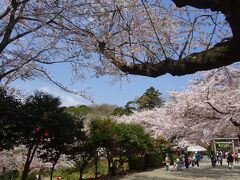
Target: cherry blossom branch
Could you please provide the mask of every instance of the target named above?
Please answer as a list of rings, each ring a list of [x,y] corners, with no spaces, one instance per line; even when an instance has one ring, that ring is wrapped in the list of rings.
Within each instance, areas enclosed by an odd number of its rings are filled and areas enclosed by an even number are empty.
[[[44,77],[52,83],[58,87],[62,90],[66,92],[80,96],[88,100],[93,103],[93,100],[91,96],[87,96],[87,93],[83,91],[76,91],[72,90],[60,83],[52,79],[50,75],[44,70],[43,69],[35,68],[35,70],[39,71],[42,75],[42,77]]]
[[[191,28],[189,32],[186,40],[180,53],[179,58],[178,60],[182,59],[183,56],[188,44],[190,45],[192,43],[189,43],[190,37],[194,30],[194,27],[197,22],[199,18],[204,17],[211,17],[211,15],[200,15],[202,16],[195,17],[192,23],[191,22],[191,27],[189,28]]]
[[[209,102],[206,102],[212,109],[221,114],[226,114],[224,115],[229,114],[231,113],[227,113],[219,110],[215,107]]]
[[[207,70],[224,66],[226,66],[238,61],[238,57],[240,57],[240,51],[236,47],[237,44],[231,39],[231,40],[217,44],[213,47],[207,50],[197,53],[193,53],[179,60],[170,59],[170,58],[161,61],[157,63],[150,63],[146,62],[141,64],[127,64],[125,60],[120,57],[115,57],[113,52],[109,51],[104,48],[101,49],[102,53],[109,59],[110,59],[112,63],[122,71],[131,74],[146,76],[153,77],[157,77],[168,73],[174,76],[178,76],[195,73],[195,72],[200,71]]]
[[[229,119],[233,125],[240,128],[240,123],[239,123],[231,117],[229,118],[231,119]]]
[[[142,0],[142,3],[149,19],[150,21],[155,34],[159,44],[162,50],[163,54],[166,60],[167,58],[168,60],[167,54],[166,56],[165,50],[162,43],[161,42],[161,41],[156,30],[154,23],[148,10],[144,2],[144,0]]]

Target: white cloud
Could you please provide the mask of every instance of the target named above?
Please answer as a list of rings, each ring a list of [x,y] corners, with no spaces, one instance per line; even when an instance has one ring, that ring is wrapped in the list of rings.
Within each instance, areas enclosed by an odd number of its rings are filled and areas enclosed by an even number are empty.
[[[53,93],[50,91],[50,88],[46,86],[45,86],[38,88],[38,90],[49,93]]]
[[[63,95],[65,96],[61,96],[61,101],[62,99],[63,106],[75,106],[80,104],[80,98],[78,97],[74,97],[74,94],[73,96],[69,95]]]
[[[62,106],[74,106],[78,105],[83,104],[85,100],[82,97],[72,94],[62,91],[56,88],[51,88],[47,86],[43,86],[39,88],[38,89],[38,90],[52,94],[55,96],[60,97],[60,98],[62,102]]]
[[[60,98],[62,103],[62,106],[74,106],[84,104],[90,104],[91,102],[87,100],[82,97],[75,94],[68,93],[55,86],[50,84],[46,86],[46,82],[38,81],[40,80],[32,81],[22,81],[18,80],[12,84],[12,87],[22,90],[23,98],[29,96],[29,95],[34,93],[37,90],[45,92],[53,95]]]

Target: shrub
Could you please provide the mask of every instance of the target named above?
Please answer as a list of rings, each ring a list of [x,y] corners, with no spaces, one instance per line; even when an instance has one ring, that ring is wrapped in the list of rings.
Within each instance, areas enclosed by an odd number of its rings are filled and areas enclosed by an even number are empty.
[[[135,156],[134,155],[131,159],[130,158],[128,163],[129,165],[129,169],[132,170],[143,170],[145,165],[145,162],[143,157]]]
[[[19,175],[19,171],[15,170],[15,171],[10,172],[0,175],[0,180],[8,180],[17,179],[18,178],[20,174]]]
[[[147,167],[148,168],[158,168],[164,166],[164,159],[163,155],[159,154],[150,154],[149,156],[148,154],[147,165],[146,163]]]

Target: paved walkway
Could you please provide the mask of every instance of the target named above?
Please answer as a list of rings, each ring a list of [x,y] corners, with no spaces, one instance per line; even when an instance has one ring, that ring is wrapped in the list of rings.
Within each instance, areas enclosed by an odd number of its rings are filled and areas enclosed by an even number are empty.
[[[215,168],[212,168],[211,165],[210,160],[205,160],[200,162],[200,167],[191,167],[188,169],[184,169],[180,171],[177,171],[171,167],[170,172],[166,172],[163,168],[139,173],[129,174],[131,175],[122,176],[111,178],[113,180],[190,180],[194,179],[201,180],[232,180],[240,180],[240,162],[237,164],[234,163],[234,168],[232,169],[228,169],[227,164],[225,159],[222,166],[221,167],[218,163]]]

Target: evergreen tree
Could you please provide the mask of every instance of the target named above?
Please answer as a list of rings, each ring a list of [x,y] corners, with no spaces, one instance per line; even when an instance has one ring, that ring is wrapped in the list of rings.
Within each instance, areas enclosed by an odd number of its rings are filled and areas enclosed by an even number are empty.
[[[160,107],[164,104],[164,100],[161,96],[163,95],[160,92],[153,87],[150,87],[150,88],[146,90],[146,91],[141,97],[137,98],[136,102],[138,106],[138,110],[147,109],[152,109],[156,107]]]

